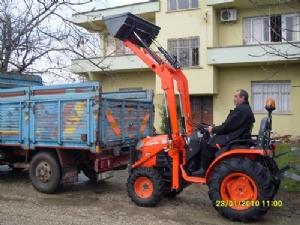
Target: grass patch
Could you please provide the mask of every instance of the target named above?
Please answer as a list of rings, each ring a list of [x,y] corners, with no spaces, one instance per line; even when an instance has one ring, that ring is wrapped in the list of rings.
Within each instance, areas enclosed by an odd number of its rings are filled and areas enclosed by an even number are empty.
[[[300,167],[300,155],[297,154],[293,152],[291,152],[284,155],[274,159],[278,165],[280,169],[289,164],[289,163],[299,165]],[[291,192],[300,192],[300,182],[289,178],[284,178],[281,182],[280,189],[283,190]],[[275,153],[276,155],[290,150],[292,148],[290,147],[295,147],[300,148],[300,144],[285,144],[279,143],[281,144],[277,144],[277,149],[276,147]],[[287,172],[293,173],[299,175],[300,175],[300,171],[297,171],[293,169],[289,169]]]

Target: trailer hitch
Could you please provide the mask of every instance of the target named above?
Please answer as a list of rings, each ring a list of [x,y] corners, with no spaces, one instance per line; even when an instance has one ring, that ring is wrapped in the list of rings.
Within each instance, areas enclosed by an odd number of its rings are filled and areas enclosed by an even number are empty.
[[[279,179],[288,178],[295,180],[300,181],[300,175],[294,174],[286,171],[290,169],[296,169],[294,170],[300,171],[300,166],[298,165],[293,164],[289,163],[288,165],[280,169],[276,175],[275,174],[275,179]],[[292,147],[289,151],[279,154],[271,158],[273,158],[273,159],[291,152],[295,152],[296,154],[300,155],[300,149],[295,147]]]

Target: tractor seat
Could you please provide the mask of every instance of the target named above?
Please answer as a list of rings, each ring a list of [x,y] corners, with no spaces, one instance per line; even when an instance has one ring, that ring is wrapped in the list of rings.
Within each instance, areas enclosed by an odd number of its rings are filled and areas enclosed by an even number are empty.
[[[218,150],[215,155],[217,157],[223,153],[230,150],[237,149],[250,149],[251,146],[255,146],[255,140],[254,140],[251,138],[258,135],[252,135],[253,123],[248,130],[241,136],[241,139],[237,139],[229,142],[226,146],[222,146],[221,149]]]

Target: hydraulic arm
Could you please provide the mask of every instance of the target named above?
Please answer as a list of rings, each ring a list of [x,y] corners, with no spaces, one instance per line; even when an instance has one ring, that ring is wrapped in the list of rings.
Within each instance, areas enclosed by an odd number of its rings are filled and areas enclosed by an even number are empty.
[[[164,93],[165,99],[165,107],[167,115],[168,141],[168,154],[173,158],[172,170],[173,174],[172,185],[172,189],[178,189],[180,186],[179,182],[180,172],[180,151],[185,150],[185,136],[192,133],[191,116],[191,110],[188,85],[187,79],[182,72],[178,63],[175,57],[173,58],[160,46],[154,41],[160,29],[161,28],[129,12],[127,13],[110,16],[103,18],[110,33],[110,35],[123,41],[125,45],[130,49],[156,74],[161,78],[161,87]],[[178,121],[176,98],[174,87],[174,81],[176,81],[179,94],[181,117],[181,122],[182,134],[180,131]],[[157,49],[161,52],[165,59],[163,59],[154,51],[149,47],[152,43],[156,45]]]
[[[117,15],[105,17],[104,20],[112,36],[123,41],[125,45],[129,48],[161,78],[161,88],[166,93],[166,97],[170,118],[171,132],[171,140],[174,141],[174,145],[180,146],[182,141],[178,143],[180,132],[178,121],[178,117],[176,109],[176,98],[173,81],[176,80],[177,86],[177,90],[179,93],[180,104],[182,112],[181,119],[182,123],[181,125],[184,133],[188,134],[192,133],[191,118],[191,110],[188,85],[187,79],[182,72],[176,59],[171,57],[164,49],[155,42],[155,39],[160,29],[161,28],[131,13],[126,13]],[[149,47],[153,42],[166,59],[163,59],[154,51]]]

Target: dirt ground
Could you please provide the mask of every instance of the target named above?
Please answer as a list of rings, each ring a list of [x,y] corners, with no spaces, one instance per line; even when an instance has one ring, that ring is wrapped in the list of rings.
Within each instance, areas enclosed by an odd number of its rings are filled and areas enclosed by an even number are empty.
[[[222,224],[243,224],[236,222],[232,222],[220,216],[217,211],[213,208],[207,194],[207,186],[200,184],[195,184],[188,186],[178,197],[171,199],[165,199],[157,206],[153,208],[142,208],[135,205],[127,195],[125,187],[126,181],[128,175],[127,170],[115,172],[114,177],[101,183],[95,183],[90,181],[82,174],[80,174],[78,183],[65,185],[59,193],[48,195],[37,192],[30,183],[28,171],[16,172],[5,166],[0,166],[0,225],[15,225],[20,224],[29,225],[42,224],[46,225],[55,224],[61,224],[65,225],[72,224],[76,225],[83,224],[87,225],[104,224],[158,224],[179,225],[186,224],[190,225],[197,224],[207,225]],[[251,224],[270,224],[277,225],[281,224],[298,225],[300,221],[300,194],[279,191],[275,200],[283,200],[283,207],[272,207],[265,216],[258,221]]]

